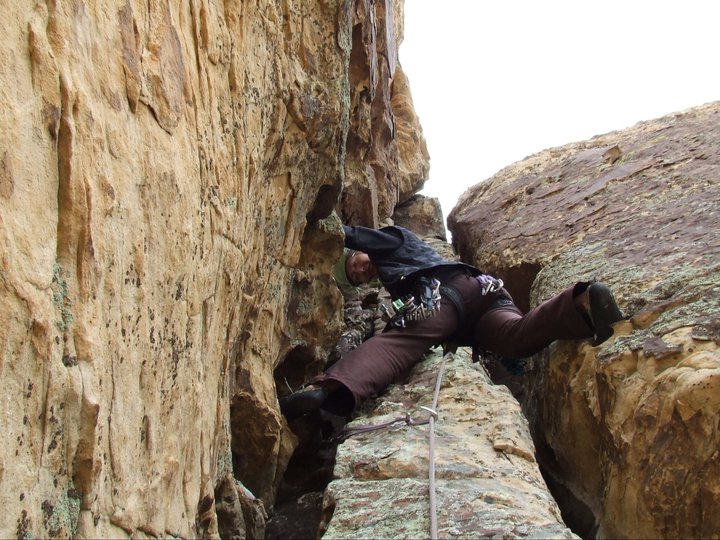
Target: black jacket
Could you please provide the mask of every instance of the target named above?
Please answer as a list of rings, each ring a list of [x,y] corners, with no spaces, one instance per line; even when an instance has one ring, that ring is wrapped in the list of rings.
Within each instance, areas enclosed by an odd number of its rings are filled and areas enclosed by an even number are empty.
[[[346,247],[367,253],[378,271],[379,277],[386,289],[395,297],[411,292],[415,279],[422,276],[430,276],[434,277],[454,269],[465,271],[472,275],[478,275],[482,272],[476,268],[461,262],[444,259],[429,245],[407,229],[399,226],[384,227],[378,230],[359,226],[344,226]]]

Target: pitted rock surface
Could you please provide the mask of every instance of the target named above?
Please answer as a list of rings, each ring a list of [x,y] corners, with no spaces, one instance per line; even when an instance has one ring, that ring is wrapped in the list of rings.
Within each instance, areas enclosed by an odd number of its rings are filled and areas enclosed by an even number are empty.
[[[586,535],[601,537],[713,537],[720,528],[720,514],[708,509],[720,506],[720,429],[720,332],[720,103],[712,103],[578,143],[544,151],[508,167],[468,191],[449,217],[449,226],[463,259],[503,278],[519,304],[534,305],[576,281],[598,278],[610,285],[629,320],[616,324],[614,337],[595,349],[586,343],[557,343],[533,359],[524,406],[532,424],[541,460],[556,487],[574,501]]]
[[[349,127],[346,145],[343,190],[341,197],[341,216],[345,224],[378,227],[381,222],[392,214],[396,205],[407,200],[423,187],[429,171],[429,157],[419,120],[414,110],[409,82],[399,63],[398,48],[402,41],[402,3],[398,0],[355,0],[348,4],[348,15],[351,26],[350,39],[352,48],[349,73]]]
[[[343,247],[339,215],[355,215],[368,226],[391,215],[393,206],[421,187],[427,168],[427,153],[396,51],[402,36],[402,2],[339,1],[169,2],[8,2],[3,5],[5,30],[0,38],[0,106],[0,327],[2,391],[0,469],[1,538],[217,537],[223,535],[262,536],[264,509],[269,511],[297,441],[279,412],[277,394],[285,378],[303,380],[321,370],[342,330],[341,299],[330,272]],[[352,188],[360,181],[353,171],[362,171],[363,190]]]

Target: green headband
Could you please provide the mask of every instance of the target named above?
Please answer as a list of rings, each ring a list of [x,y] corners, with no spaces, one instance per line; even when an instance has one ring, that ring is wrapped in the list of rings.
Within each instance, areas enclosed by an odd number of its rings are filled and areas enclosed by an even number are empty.
[[[348,257],[354,251],[347,248],[344,248],[343,252],[339,260],[335,264],[333,268],[333,275],[339,288],[342,290],[356,290],[357,286],[352,283],[347,275],[346,268],[346,262]]]

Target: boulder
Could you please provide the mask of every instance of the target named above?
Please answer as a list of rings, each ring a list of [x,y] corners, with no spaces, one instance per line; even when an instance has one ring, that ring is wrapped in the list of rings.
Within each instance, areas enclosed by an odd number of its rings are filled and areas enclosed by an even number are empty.
[[[519,305],[531,308],[577,280],[598,279],[610,285],[629,320],[617,324],[612,338],[597,348],[585,342],[558,342],[533,359],[523,406],[530,420],[544,470],[569,515],[568,523],[587,537],[713,537],[720,528],[719,514],[711,510],[720,505],[720,433],[717,426],[720,419],[720,192],[720,103],[711,103],[584,141],[544,151],[509,166],[467,191],[447,220],[461,258],[503,279]]]
[[[421,237],[438,240],[447,243],[447,239],[443,214],[440,206],[439,199],[417,194],[412,197],[403,203],[395,207],[392,219],[395,225],[399,225],[411,230]]]

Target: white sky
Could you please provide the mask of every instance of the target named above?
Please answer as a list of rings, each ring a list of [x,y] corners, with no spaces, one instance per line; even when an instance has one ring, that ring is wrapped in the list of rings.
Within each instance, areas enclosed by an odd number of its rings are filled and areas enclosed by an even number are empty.
[[[716,0],[572,0],[405,0],[405,36],[399,50],[400,63],[409,79],[415,107],[423,129],[431,159],[430,177],[421,193],[439,198],[446,218],[465,189],[488,178],[503,167],[544,149],[582,140],[705,103],[720,99],[720,2]]]

